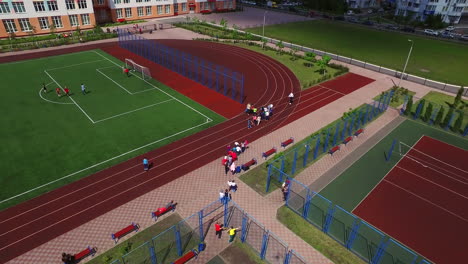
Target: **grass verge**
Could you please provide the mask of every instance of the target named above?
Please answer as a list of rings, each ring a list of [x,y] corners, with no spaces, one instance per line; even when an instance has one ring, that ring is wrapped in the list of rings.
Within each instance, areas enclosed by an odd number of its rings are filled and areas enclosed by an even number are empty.
[[[393,86],[392,88],[373,98],[374,99],[372,100],[379,101],[382,96],[383,96],[385,92],[390,92],[392,89],[394,92],[394,94],[389,105],[395,108],[401,106],[404,102],[405,98],[407,95],[411,96],[415,95],[415,92],[409,90],[402,87]]]
[[[245,243],[241,243],[237,237],[232,244],[220,253],[220,255],[225,263],[230,264],[242,263],[245,264],[263,264],[269,262],[264,261],[259,257],[259,253],[255,252],[249,245]]]
[[[320,252],[334,263],[341,264],[362,264],[366,263],[347,249],[324,233],[313,226],[301,217],[285,206],[281,206],[277,212],[277,218],[280,222],[314,248]]]

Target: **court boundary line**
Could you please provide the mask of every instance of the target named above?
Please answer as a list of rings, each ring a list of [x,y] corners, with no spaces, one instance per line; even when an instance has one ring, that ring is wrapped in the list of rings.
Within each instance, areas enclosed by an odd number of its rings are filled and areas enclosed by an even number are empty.
[[[95,123],[99,123],[105,121],[115,118],[132,113],[138,111],[155,106],[161,104],[171,101],[173,101],[173,99],[169,99],[164,101],[159,102],[149,105],[145,106],[132,110],[125,112],[112,116],[98,120],[95,121]]]
[[[66,105],[73,105],[73,103],[56,102],[55,102],[47,99],[42,96],[42,87],[39,91],[39,94],[40,98],[47,102],[55,104]]]
[[[145,89],[140,91],[134,92],[132,92],[128,90],[119,83],[100,70],[103,69],[104,69],[116,67],[120,69],[121,68],[115,65],[114,65],[107,67],[97,68],[96,71],[97,71],[113,82],[127,92],[128,94],[133,95],[149,91],[152,91],[158,89],[154,87],[153,88]],[[132,72],[128,73],[136,77],[140,77]],[[143,79],[139,78],[142,80],[145,80]]]
[[[102,61],[106,61],[103,59],[100,60],[88,61],[80,63],[68,65],[67,66],[52,68],[47,69],[45,70],[49,71],[64,69],[74,67],[80,65],[88,64],[97,62]]]
[[[135,151],[139,150],[175,136],[212,122],[214,121],[210,119],[202,123],[192,127],[183,130],[165,137],[151,142],[128,151],[103,161],[99,162],[88,167],[77,171],[39,186],[33,188],[29,190],[24,192],[0,201],[0,204],[11,200],[24,195],[52,184],[59,181],[73,176],[77,174],[93,168],[104,164],[115,159],[122,157],[131,153]]]
[[[377,184],[368,192],[365,196],[351,211],[352,214],[357,215],[352,212],[359,206],[377,187],[389,174],[404,158],[406,156],[406,152],[405,155],[401,157],[399,161],[395,164],[392,167]],[[412,149],[424,136],[424,134],[422,134],[422,136],[412,145]],[[407,154],[409,152],[408,150]]]
[[[405,118],[408,120],[417,124],[419,124],[424,125],[437,131],[442,132],[455,137],[462,140],[468,141],[468,138],[463,137],[456,134],[451,133],[443,129],[439,129],[420,121],[414,120],[411,118]],[[444,142],[444,143],[455,147],[458,147],[451,144]],[[396,110],[398,110],[397,108]]]

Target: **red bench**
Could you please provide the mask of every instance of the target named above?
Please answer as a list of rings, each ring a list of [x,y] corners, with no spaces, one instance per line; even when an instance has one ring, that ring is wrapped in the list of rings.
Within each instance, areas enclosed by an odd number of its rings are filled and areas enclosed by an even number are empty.
[[[75,259],[76,263],[77,262],[86,257],[90,255],[94,255],[96,252],[96,248],[92,248],[88,246],[86,249],[74,255]]]
[[[281,147],[285,148],[287,146],[293,143],[294,143],[294,139],[292,136],[291,138],[281,143]]]
[[[168,207],[158,208],[159,209],[151,213],[153,219],[154,217],[155,221],[161,216],[165,214],[170,211],[174,211],[176,207],[177,203],[175,203]]]
[[[265,159],[271,155],[275,153],[276,153],[276,149],[274,146],[273,148],[267,151],[262,153],[262,157]]]
[[[132,223],[132,224],[113,234],[111,234],[112,238],[113,239],[116,244],[118,240],[118,239],[133,231],[138,231],[139,227],[138,224]]]
[[[336,151],[340,150],[340,146],[336,146],[334,147],[329,150],[329,154],[333,155]]]
[[[198,255],[198,252],[195,250],[191,250],[180,258],[173,262],[172,264],[182,264],[187,262],[192,259]]]
[[[360,134],[364,132],[364,129],[361,129],[357,130],[354,134],[356,137],[360,135]]]
[[[353,138],[350,136],[346,138],[345,138],[343,142],[344,145],[345,143],[345,145],[351,141],[352,141]]]
[[[251,158],[253,159],[247,162],[248,163],[243,164],[241,168],[243,168],[241,169],[245,171],[247,170],[252,166],[256,164],[257,164],[257,160],[255,158]]]

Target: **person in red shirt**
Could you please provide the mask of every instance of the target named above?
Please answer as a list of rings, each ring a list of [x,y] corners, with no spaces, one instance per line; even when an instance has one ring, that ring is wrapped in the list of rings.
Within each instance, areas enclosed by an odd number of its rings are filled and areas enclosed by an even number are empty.
[[[223,229],[224,231],[223,225],[218,222],[216,222],[215,225],[215,231],[216,231],[215,235],[219,237],[217,238],[220,239],[222,234]]]
[[[127,76],[128,78],[129,76],[129,69],[125,67],[123,71],[124,71],[124,72]]]
[[[65,95],[69,96],[69,93],[70,91],[68,87],[65,87],[64,89]]]
[[[59,96],[57,97],[61,97],[61,89],[57,87],[55,90],[57,95]]]

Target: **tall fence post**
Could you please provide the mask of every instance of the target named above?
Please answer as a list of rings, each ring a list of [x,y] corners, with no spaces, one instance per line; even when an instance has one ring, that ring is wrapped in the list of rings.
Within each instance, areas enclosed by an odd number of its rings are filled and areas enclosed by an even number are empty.
[[[310,206],[312,198],[312,197],[309,192],[309,190],[307,190],[306,200],[304,206],[303,210],[302,215],[304,219],[307,219]]]
[[[328,233],[329,228],[335,211],[335,207],[330,205],[329,209],[328,207],[328,212],[326,217],[325,222],[323,229],[324,234],[325,233]]]
[[[353,129],[355,120],[355,116],[356,117],[354,113],[351,119],[351,123],[349,125],[349,129],[348,136],[351,136],[352,134]]]
[[[436,115],[437,115],[440,110],[441,110],[442,106],[441,106],[437,109],[436,109],[433,111],[429,120],[429,124],[432,125],[434,123]]]
[[[343,129],[341,135],[341,141],[344,141],[345,134],[347,126],[348,119],[345,119]]]
[[[228,226],[228,211],[229,197],[224,197],[224,213],[223,211],[224,217],[224,226]]]
[[[283,264],[290,264],[290,261],[292,254],[291,250],[288,250],[288,252],[286,254]]]
[[[388,153],[389,154],[385,156],[387,157],[385,157],[387,162],[391,160],[390,159],[392,155],[393,150],[396,144],[396,139],[394,139]]]
[[[355,130],[358,130],[361,126],[362,115],[362,111],[359,111],[358,119],[357,122],[355,122],[356,125]]]
[[[338,134],[339,134],[339,130],[341,123],[342,122],[338,122],[336,126],[335,132],[333,140],[333,146],[336,146]]]
[[[157,260],[155,252],[154,245],[151,245],[154,243],[150,243],[149,248],[151,263],[152,264],[157,264]]]
[[[424,104],[423,103],[419,103],[416,111],[413,117],[413,119],[417,119],[419,117],[420,113],[422,110]]]
[[[383,99],[385,95],[381,95],[379,99],[377,109],[380,111],[381,110],[381,106]]]
[[[243,102],[244,90],[244,74],[241,75],[240,90],[240,95],[239,102],[241,103]]]
[[[468,135],[468,125],[467,125],[464,130],[463,134],[461,135],[465,136]]]
[[[199,220],[199,228],[200,242],[203,242],[204,241],[204,237],[203,222],[203,210],[201,210],[198,212]]]
[[[285,166],[285,156],[282,156],[281,158],[281,162],[280,173],[279,178],[280,182],[283,182],[283,174]]]
[[[315,146],[313,159],[315,160],[317,158],[320,145],[320,136],[318,136],[317,139],[316,146]]]
[[[246,239],[247,231],[248,227],[247,229],[248,219],[246,214],[244,214],[242,220],[241,238],[241,242],[244,243]]]
[[[268,169],[267,177],[266,188],[265,192],[268,193],[271,179],[271,176],[272,164],[268,164],[270,165],[267,165]]]
[[[308,144],[306,144],[305,147],[305,151],[303,161],[303,167],[305,167],[306,166],[309,153],[310,149],[310,145]]]
[[[327,151],[328,147],[330,132],[330,126],[327,130],[327,134],[324,142],[323,149],[324,154]]]
[[[366,108],[366,113],[364,119],[362,120],[362,124],[363,126],[367,123],[368,119],[369,109],[370,107],[367,103]]]
[[[227,69],[225,68],[223,73],[224,87],[224,96],[227,96]]]
[[[297,160],[298,156],[298,152],[297,147],[294,151],[294,157],[292,165],[291,174],[292,175],[296,174],[295,173]]]
[[[182,256],[182,246],[180,232],[178,225],[176,226],[175,227],[175,237],[177,249],[178,256]]]
[[[378,264],[380,261],[382,257],[384,252],[388,245],[388,241],[386,241],[382,240],[376,253],[372,259],[371,262],[371,264]]]
[[[260,254],[260,258],[263,260],[265,259],[266,251],[267,251],[268,241],[269,231],[266,231],[263,235],[261,250]]]
[[[453,112],[449,120],[449,121],[444,128],[445,130],[449,130],[447,129],[449,128],[451,124],[454,119],[456,113],[454,112]]]
[[[346,243],[346,248],[350,250],[354,242],[357,237],[358,231],[360,227],[361,223],[362,222],[357,220],[359,219],[355,218],[348,240]]]

